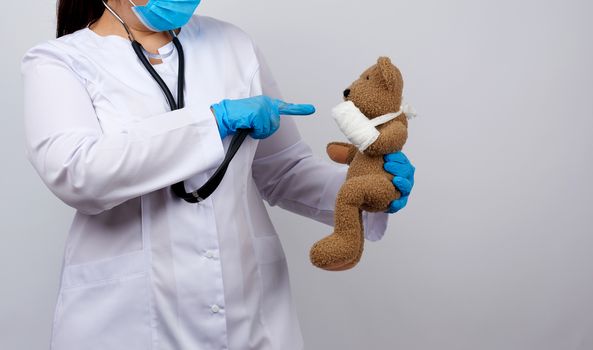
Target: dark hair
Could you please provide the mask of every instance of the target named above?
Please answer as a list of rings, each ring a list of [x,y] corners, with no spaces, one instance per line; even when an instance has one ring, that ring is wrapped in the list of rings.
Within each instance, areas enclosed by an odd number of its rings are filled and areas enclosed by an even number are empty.
[[[101,0],[58,0],[57,7],[57,23],[56,36],[59,37],[69,34],[86,27],[99,19],[102,15],[105,9]]]

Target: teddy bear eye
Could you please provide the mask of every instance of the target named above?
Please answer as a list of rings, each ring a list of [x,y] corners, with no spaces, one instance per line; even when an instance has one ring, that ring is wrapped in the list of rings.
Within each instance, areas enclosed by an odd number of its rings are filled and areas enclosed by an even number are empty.
[[[368,74],[366,77],[366,80],[370,80],[370,76]]]

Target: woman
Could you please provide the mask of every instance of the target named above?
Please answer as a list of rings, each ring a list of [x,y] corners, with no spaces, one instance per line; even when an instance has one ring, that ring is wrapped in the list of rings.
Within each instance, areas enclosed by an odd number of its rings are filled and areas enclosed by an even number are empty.
[[[335,197],[347,169],[313,157],[310,149],[301,139],[293,120],[278,114],[311,114],[313,106],[281,103],[279,90],[259,51],[245,33],[229,24],[204,16],[192,16],[200,0],[146,0],[133,3],[128,0],[59,0],[57,38],[29,49],[22,62],[25,92],[26,155],[52,193],[76,210],[66,244],[52,334],[52,349],[303,349],[303,344],[291,296],[285,256],[262,200],[331,225]],[[171,185],[182,182],[186,192],[193,193],[214,173],[239,128],[251,129],[251,134],[240,148],[220,186],[212,196],[198,204],[189,203],[172,194]],[[132,48],[130,38],[139,41],[149,62],[171,91],[172,96],[185,96],[184,107],[174,110]],[[401,153],[390,155],[386,168],[396,175],[394,182],[407,195],[413,184],[413,168]],[[381,239],[386,226],[386,213],[364,214],[367,240]],[[174,35],[183,45],[186,67],[184,94],[177,95],[179,51],[170,36]],[[391,213],[405,206],[407,196],[393,203]]]

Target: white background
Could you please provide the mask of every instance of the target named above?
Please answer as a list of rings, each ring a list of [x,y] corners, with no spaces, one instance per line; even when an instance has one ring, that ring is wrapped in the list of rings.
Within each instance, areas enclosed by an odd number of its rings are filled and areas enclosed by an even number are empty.
[[[383,241],[367,244],[363,260],[355,270],[332,274],[312,268],[307,257],[311,244],[331,232],[331,228],[275,208],[271,210],[289,260],[292,285],[308,349],[541,350],[593,349],[593,119],[593,2],[589,0],[540,1],[344,0],[205,0],[198,11],[236,24],[251,34],[265,54],[288,101],[315,103],[319,114],[298,119],[302,135],[322,158],[326,142],[343,139],[329,116],[329,109],[340,101],[342,90],[380,55],[389,55],[404,73],[406,99],[420,111],[420,117],[410,123],[410,138],[405,150],[417,168],[416,186],[407,209],[393,216]],[[18,63],[26,49],[54,35],[54,1],[4,1],[0,24],[2,36],[1,73],[2,136],[0,149],[2,174],[0,242],[0,349],[47,349],[64,242],[73,212],[48,191],[24,157],[22,114],[22,87]]]

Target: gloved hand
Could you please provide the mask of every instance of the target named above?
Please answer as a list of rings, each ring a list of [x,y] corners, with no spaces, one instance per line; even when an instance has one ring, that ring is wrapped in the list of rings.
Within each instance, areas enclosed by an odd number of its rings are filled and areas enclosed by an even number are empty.
[[[404,208],[407,204],[409,195],[414,185],[414,179],[415,167],[410,162],[403,152],[399,152],[384,155],[384,169],[388,172],[394,175],[393,182],[394,186],[402,193],[400,199],[394,201],[390,204],[390,208],[385,212],[389,213],[395,213]]]
[[[229,135],[235,134],[238,129],[254,129],[250,134],[254,139],[263,139],[268,137],[278,130],[280,123],[280,115],[309,115],[315,113],[315,107],[307,104],[292,104],[265,96],[257,96],[248,98],[235,100],[230,100],[226,99],[217,104],[211,106],[217,120],[221,139]]]

